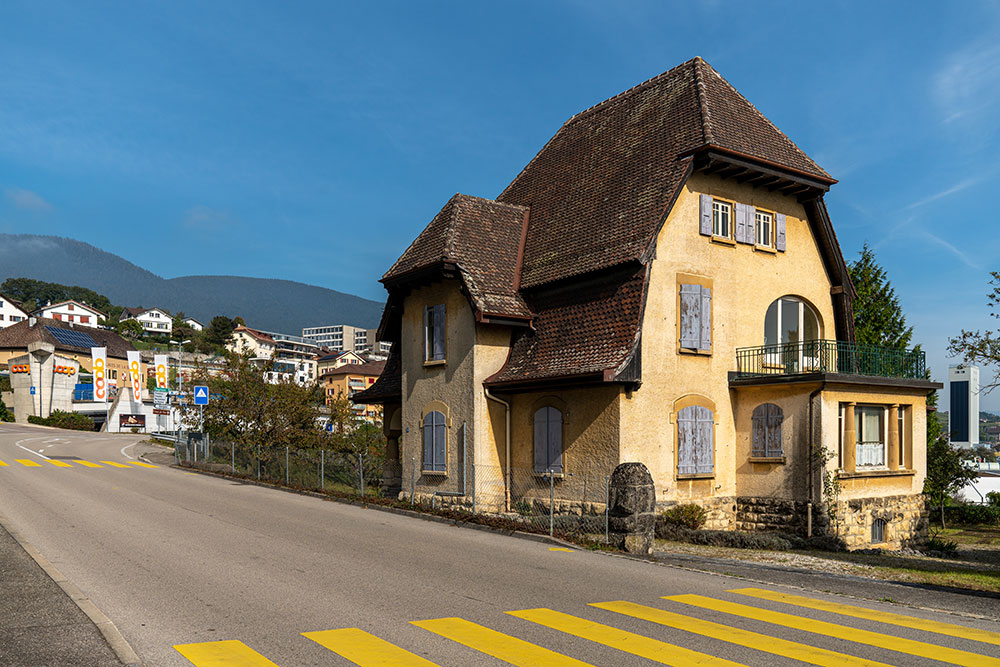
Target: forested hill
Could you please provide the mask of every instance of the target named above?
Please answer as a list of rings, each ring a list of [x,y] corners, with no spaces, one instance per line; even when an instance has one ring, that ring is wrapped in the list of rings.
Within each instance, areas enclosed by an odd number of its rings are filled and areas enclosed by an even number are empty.
[[[173,312],[181,311],[207,324],[214,315],[241,316],[251,327],[298,335],[303,327],[339,323],[372,328],[377,326],[382,308],[381,303],[329,289],[286,280],[223,276],[195,276],[164,279],[122,258],[80,241],[52,236],[0,234],[0,281],[21,277],[87,288],[106,296],[115,304],[123,306],[157,306]]]

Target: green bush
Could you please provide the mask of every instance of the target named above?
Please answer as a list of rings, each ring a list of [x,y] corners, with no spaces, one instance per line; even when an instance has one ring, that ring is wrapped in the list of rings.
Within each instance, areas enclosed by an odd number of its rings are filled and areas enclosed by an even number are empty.
[[[959,545],[955,541],[943,539],[935,535],[929,539],[927,546],[928,550],[941,553],[947,555],[953,555],[957,550]]]
[[[991,491],[986,494],[986,499],[991,507],[1000,507],[1000,492],[996,491]]]
[[[989,504],[991,505],[963,504],[944,507],[947,524],[972,525],[982,524],[995,525],[1000,525],[1000,505]]]
[[[42,418],[31,414],[28,418],[29,423],[48,426],[65,429],[85,431],[95,431],[95,423],[91,418],[79,413],[60,411],[62,410],[54,410],[48,418]]]
[[[669,526],[675,526],[692,530],[699,530],[704,526],[707,518],[707,513],[703,507],[693,504],[681,504],[669,508],[661,514],[659,523],[663,523]]]
[[[0,422],[14,422],[15,418],[13,412],[9,410],[5,404],[0,400]]]

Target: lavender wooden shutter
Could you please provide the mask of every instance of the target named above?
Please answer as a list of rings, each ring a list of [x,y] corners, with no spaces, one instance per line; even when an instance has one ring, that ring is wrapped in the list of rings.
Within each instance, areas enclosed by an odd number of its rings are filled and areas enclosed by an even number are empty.
[[[682,284],[680,288],[680,347],[691,349],[698,349],[701,337],[701,319],[700,314],[702,302],[700,285],[686,285]]]
[[[785,214],[778,213],[775,217],[776,230],[775,239],[775,248],[779,251],[784,252],[786,248],[786,240],[785,236],[786,228],[786,218]]]
[[[693,474],[697,471],[696,452],[697,426],[696,405],[679,410],[677,415],[678,433],[677,455],[678,459],[678,474]]]
[[[436,414],[432,412],[425,416],[423,424],[423,470],[433,470],[434,449],[433,445],[434,437],[434,420],[433,415]]]
[[[747,206],[747,238],[746,243],[751,244],[756,244],[757,240],[756,223],[756,209],[752,206]]]
[[[548,425],[547,430],[548,458],[548,467],[555,473],[563,473],[562,456],[562,412],[550,406],[547,410],[547,417]]]
[[[779,457],[783,455],[782,438],[782,433],[783,411],[779,406],[772,404],[768,404],[767,423],[766,456],[773,457]]]
[[[697,406],[697,453],[696,457],[697,463],[696,472],[700,474],[711,474],[714,469],[714,431],[713,427],[714,417],[712,411],[705,407]]]
[[[541,408],[534,413],[534,472],[543,474],[546,470],[548,451],[547,440],[548,434],[546,408]]]
[[[439,304],[434,306],[433,311],[433,359],[438,360],[445,359],[445,304]]]
[[[444,417],[441,413],[434,413],[438,415],[438,421],[435,425],[434,430],[434,471],[446,471],[447,467],[446,463],[447,453],[447,428]]]
[[[712,207],[712,197],[703,193],[700,197],[700,224],[699,231],[701,235],[711,236],[713,232]]]
[[[712,339],[711,323],[712,325],[711,288],[700,287],[700,316],[699,339],[698,349],[704,351],[711,351]]]
[[[747,231],[748,227],[747,222],[747,206],[740,203],[735,203],[735,240],[740,243],[750,243],[753,241],[748,236]]]
[[[752,448],[751,455],[755,457],[763,457],[767,455],[767,438],[768,416],[767,404],[762,404],[755,408],[752,415]]]
[[[431,347],[430,338],[431,334],[429,329],[431,321],[430,312],[430,306],[425,306],[423,310],[424,346],[424,360],[426,361],[431,359]]]

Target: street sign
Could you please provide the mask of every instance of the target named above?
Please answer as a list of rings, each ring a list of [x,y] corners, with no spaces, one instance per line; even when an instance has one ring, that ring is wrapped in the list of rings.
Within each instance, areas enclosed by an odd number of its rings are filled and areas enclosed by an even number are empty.
[[[207,405],[209,402],[208,386],[194,386],[194,405]]]
[[[161,388],[155,388],[153,395],[153,402],[155,406],[163,406],[168,404],[168,390]]]
[[[170,410],[165,408],[155,408],[154,406],[153,413],[155,415],[161,415],[165,416],[170,415]]]
[[[30,389],[30,393],[31,395],[35,395],[36,394],[36,390],[35,386],[31,386]]]
[[[328,423],[325,430],[332,433],[333,431],[333,425],[332,423]]]

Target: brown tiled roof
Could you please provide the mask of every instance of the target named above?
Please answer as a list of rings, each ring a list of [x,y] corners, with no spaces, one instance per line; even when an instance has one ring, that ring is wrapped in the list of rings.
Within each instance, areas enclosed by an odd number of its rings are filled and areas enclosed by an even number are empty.
[[[447,262],[456,265],[477,310],[481,313],[528,319],[530,313],[516,288],[516,270],[521,237],[527,211],[524,207],[456,193],[446,204],[383,277],[383,282],[390,284],[413,272]]]
[[[0,349],[17,348],[26,348],[32,342],[45,342],[51,344],[59,351],[90,354],[90,348],[71,346],[61,343],[44,327],[48,326],[89,335],[100,347],[107,347],[107,356],[125,360],[127,351],[135,350],[134,346],[115,332],[110,330],[81,326],[70,327],[67,322],[53,319],[36,317],[23,321],[0,330]],[[32,319],[37,323],[31,327]]]
[[[384,369],[378,379],[373,385],[351,397],[353,403],[382,403],[400,401],[402,396],[401,363],[399,345],[392,345],[388,360],[384,362]]]
[[[695,58],[570,118],[499,197],[498,201],[531,207],[520,285],[530,287],[637,259],[649,246],[687,172],[686,156],[697,149],[712,146],[742,154],[826,180],[830,177],[701,58]]]
[[[102,318],[107,319],[107,315],[92,306],[72,299],[46,305],[44,306],[40,306],[33,312],[40,313],[46,309],[53,308],[66,304],[73,304],[97,314]]]
[[[266,342],[274,343],[275,341],[272,336],[257,330],[244,326],[237,326],[232,333],[243,332],[253,337]]]
[[[321,377],[344,375],[353,375],[380,376],[383,372],[386,365],[386,361],[371,361],[361,364],[347,364],[334,368],[327,369],[322,373]]]

